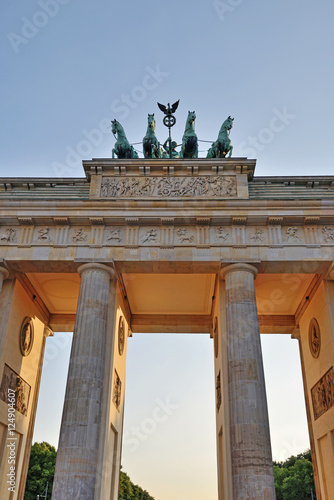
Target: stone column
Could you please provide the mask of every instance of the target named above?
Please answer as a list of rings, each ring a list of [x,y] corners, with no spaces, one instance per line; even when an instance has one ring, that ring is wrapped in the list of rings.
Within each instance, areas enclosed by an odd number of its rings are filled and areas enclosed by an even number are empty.
[[[231,458],[232,466],[233,500],[270,500],[275,499],[275,495],[269,427],[265,385],[258,319],[254,283],[257,272],[256,267],[246,264],[232,264],[222,269],[221,276],[225,280],[226,300],[226,342],[228,370],[228,393],[230,420]]]
[[[53,489],[52,500],[76,499],[81,500],[94,500],[95,489],[100,478],[101,471],[97,470],[102,413],[101,409],[105,367],[105,350],[107,330],[109,293],[116,293],[116,283],[114,270],[108,266],[94,263],[81,265],[77,270],[81,276],[81,282],[72,345],[69,370],[66,390]]]
[[[3,281],[7,278],[9,274],[8,270],[3,267],[0,267],[0,292],[1,294],[3,283]]]

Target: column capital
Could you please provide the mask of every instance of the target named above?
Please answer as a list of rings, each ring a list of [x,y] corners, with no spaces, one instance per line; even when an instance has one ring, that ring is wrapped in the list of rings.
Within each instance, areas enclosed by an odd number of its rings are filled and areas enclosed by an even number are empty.
[[[45,325],[44,328],[43,334],[45,338],[49,337],[53,337],[54,336],[54,332],[49,326]]]
[[[1,266],[0,269],[0,293],[1,293],[4,280],[9,276],[9,272],[6,268]]]
[[[334,279],[334,263],[332,263],[327,274],[325,278],[326,279],[330,281],[333,281]]]
[[[231,264],[224,267],[221,267],[220,272],[220,278],[223,279],[229,274],[233,272],[248,272],[254,275],[254,280],[257,275],[258,271],[258,270],[255,266],[245,263],[237,263],[235,264]]]
[[[2,267],[0,267],[0,278],[1,276],[4,281],[9,275],[9,271],[6,268]]]
[[[109,274],[110,278],[111,279],[115,281],[117,276],[114,267],[108,266],[104,264],[96,263],[87,263],[79,266],[77,270],[80,276],[85,272],[90,271],[96,271],[103,272]]]

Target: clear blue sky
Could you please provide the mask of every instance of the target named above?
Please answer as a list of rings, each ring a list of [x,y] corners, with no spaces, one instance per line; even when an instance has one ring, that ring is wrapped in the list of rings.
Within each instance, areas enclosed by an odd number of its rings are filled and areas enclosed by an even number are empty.
[[[182,1],[126,1],[48,0],[17,2],[2,2],[0,21],[1,42],[1,151],[0,176],[84,176],[80,160],[95,157],[110,157],[114,141],[104,122],[116,117],[123,125],[130,142],[140,142],[145,134],[148,113],[156,113],[158,138],[162,143],[167,137],[156,102],[166,103],[181,99],[173,136],[180,143],[188,110],[196,110],[196,132],[200,140],[215,140],[222,123],[229,114],[235,118],[231,136],[235,156],[257,157],[256,175],[317,175],[334,173],[332,157],[334,102],[332,97],[333,89],[334,4],[329,0],[317,3],[307,0],[301,2],[260,0]],[[150,417],[157,399],[170,396],[180,407],[135,451],[124,445],[123,463],[130,475],[160,500],[181,495],[168,493],[164,482],[176,484],[184,499],[196,500],[190,485],[196,476],[209,492],[215,480],[214,405],[214,386],[211,342],[206,336],[138,336],[129,342],[128,395],[125,420],[125,431]],[[274,454],[278,460],[307,447],[306,427],[298,362],[297,344],[288,337],[266,336],[263,341]],[[61,413],[61,372],[65,381],[69,342],[64,346],[57,346],[45,369],[42,387],[43,401],[38,417],[36,438],[57,443],[56,406]],[[187,432],[187,412],[195,407],[199,400],[204,413],[199,413]],[[169,449],[171,435],[179,443],[177,467]],[[163,478],[156,472],[157,455],[166,468],[168,475]],[[143,355],[156,360],[153,366],[137,365]],[[134,396],[139,387],[143,389],[140,409]],[[153,381],[156,376],[161,380],[161,392],[157,393]],[[283,386],[286,400],[280,400],[279,391]],[[179,352],[187,352],[187,360],[180,359]],[[200,151],[207,148],[207,143],[200,143]],[[58,336],[48,342],[61,342]],[[182,485],[179,481],[180,470],[184,480]],[[208,499],[217,499],[214,491]]]

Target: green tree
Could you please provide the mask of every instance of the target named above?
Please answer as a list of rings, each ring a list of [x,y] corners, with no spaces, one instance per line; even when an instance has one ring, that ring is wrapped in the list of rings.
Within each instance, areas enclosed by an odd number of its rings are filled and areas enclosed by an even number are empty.
[[[45,491],[47,482],[48,482],[48,498],[51,499],[52,486],[54,475],[56,459],[56,449],[47,442],[37,443],[37,442],[32,445],[29,464],[24,500],[36,500],[37,495],[41,494]]]
[[[291,456],[284,462],[274,462],[274,473],[276,496],[277,500],[306,500],[311,498],[311,490],[312,488],[314,499],[316,498],[312,463],[310,450],[309,450],[296,456]]]
[[[56,449],[46,442],[36,443],[32,446],[28,470],[24,500],[36,500],[37,495],[43,494],[46,488],[47,481],[48,483],[48,499],[51,499],[52,488],[54,476],[56,460]],[[120,471],[120,479],[119,500],[154,500],[147,491],[132,483],[129,477],[125,472]]]

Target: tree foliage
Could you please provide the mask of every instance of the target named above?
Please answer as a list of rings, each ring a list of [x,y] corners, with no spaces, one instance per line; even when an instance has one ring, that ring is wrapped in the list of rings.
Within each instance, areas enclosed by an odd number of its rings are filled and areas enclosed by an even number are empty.
[[[120,476],[119,500],[154,500],[153,496],[150,496],[148,492],[132,482],[129,477],[125,472],[121,471]]]
[[[274,473],[276,496],[276,500],[302,500],[311,499],[311,489],[313,492],[313,498],[316,499],[312,462],[310,449],[296,456],[291,456],[284,462],[274,462]]]
[[[45,492],[47,481],[48,483],[48,498],[51,498],[52,486],[54,476],[56,459],[56,449],[47,442],[37,443],[37,442],[32,445],[29,464],[24,500],[36,500],[37,495],[41,495]]]
[[[36,443],[31,447],[31,452],[25,491],[24,500],[36,500],[37,495],[43,495],[45,491],[47,481],[48,483],[48,494],[47,499],[51,498],[53,480],[54,476],[57,450],[47,442]],[[125,472],[120,471],[120,481],[119,500],[155,500],[147,491],[132,483],[129,477]]]

